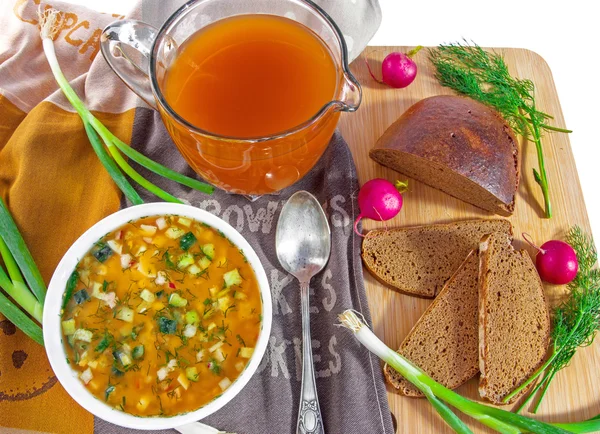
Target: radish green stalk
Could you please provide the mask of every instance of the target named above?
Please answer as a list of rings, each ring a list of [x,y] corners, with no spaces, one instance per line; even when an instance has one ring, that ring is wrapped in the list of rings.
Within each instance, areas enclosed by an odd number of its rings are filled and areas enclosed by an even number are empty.
[[[60,28],[62,17],[61,13],[51,8],[38,11],[43,49],[55,79],[64,94],[81,118],[91,143],[101,162],[117,185],[130,201],[135,204],[143,202],[124,177],[123,172],[142,187],[164,200],[170,202],[181,203],[183,202],[146,179],[141,175],[123,158],[122,153],[132,160],[161,176],[210,195],[215,188],[207,184],[185,176],[147,158],[124,143],[113,134],[88,110],[72,88],[62,72],[54,49],[53,38]],[[101,138],[108,150],[108,154],[100,151],[98,145],[98,136]],[[115,164],[109,163],[108,155],[113,159]],[[91,134],[92,128],[97,135]]]
[[[579,433],[600,431],[600,419],[593,419],[589,421],[573,424],[549,424],[496,408],[484,405],[467,399],[438,383],[401,355],[388,347],[380,340],[374,334],[352,310],[347,310],[338,316],[342,326],[352,331],[357,339],[368,349],[393,368],[425,394],[428,398],[432,395],[438,400],[433,402],[435,408],[449,425],[459,433],[468,433],[466,425],[457,422],[458,418],[448,406],[452,406],[461,412],[473,418],[500,433],[513,434],[524,432],[543,434],[572,432]]]

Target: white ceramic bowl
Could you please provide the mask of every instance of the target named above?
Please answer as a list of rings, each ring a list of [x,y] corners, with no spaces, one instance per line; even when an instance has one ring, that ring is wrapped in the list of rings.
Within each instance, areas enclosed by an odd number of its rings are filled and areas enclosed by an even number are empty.
[[[75,401],[94,415],[107,421],[125,427],[146,430],[172,428],[199,420],[217,411],[237,395],[247,383],[258,367],[266,349],[272,324],[272,308],[271,295],[266,274],[257,255],[248,242],[231,226],[219,218],[203,210],[187,205],[164,203],[150,203],[127,208],[119,211],[105,218],[86,231],[69,249],[61,260],[50,281],[43,314],[43,332],[46,351],[53,370],[62,385]],[[166,214],[185,216],[207,224],[224,233],[236,246],[240,247],[254,270],[259,286],[262,302],[262,322],[261,329],[255,350],[246,368],[222,395],[195,411],[171,417],[141,417],[128,414],[114,409],[95,397],[87,390],[66,361],[66,355],[62,341],[60,309],[64,290],[69,277],[81,258],[86,254],[97,240],[131,220],[149,216]]]

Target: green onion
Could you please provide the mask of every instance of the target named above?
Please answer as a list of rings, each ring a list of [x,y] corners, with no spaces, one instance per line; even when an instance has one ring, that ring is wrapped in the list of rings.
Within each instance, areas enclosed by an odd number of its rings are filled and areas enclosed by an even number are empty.
[[[425,392],[425,396],[435,409],[449,426],[457,433],[462,434],[473,434],[472,430],[442,401],[435,396],[430,390]]]
[[[0,233],[3,240],[11,254],[24,276],[29,287],[43,308],[43,305],[46,292],[46,287],[43,279],[16,225],[3,200],[0,197]],[[7,259],[3,257],[6,264]],[[11,273],[10,267],[8,272]]]
[[[81,118],[91,144],[99,159],[121,191],[134,204],[143,203],[142,199],[127,180],[123,172],[142,187],[165,201],[177,203],[183,203],[182,201],[146,179],[133,168],[125,159],[122,154],[144,167],[163,177],[208,194],[212,194],[214,187],[176,172],[146,157],[123,142],[113,134],[89,111],[70,85],[62,72],[55,53],[53,38],[62,27],[63,14],[54,9],[50,8],[38,11],[43,49],[55,79],[66,97]],[[108,152],[102,147],[101,138]]]
[[[16,225],[3,200],[0,197],[0,255],[6,267],[7,272],[0,266],[0,287],[12,299],[7,298],[0,290],[0,312],[17,327],[37,342],[43,346],[43,339],[41,327],[18,308],[17,304],[36,320],[41,323],[43,314],[43,306],[46,290],[45,284],[37,267]]]
[[[101,162],[106,169],[113,180],[131,203],[135,205],[144,203],[142,199],[119,169],[115,162],[106,151],[98,135],[89,123],[84,123],[85,129],[93,148]]]
[[[587,433],[598,432],[600,429],[600,414],[590,419],[582,422],[566,424],[556,423],[555,425],[569,431],[573,433]]]
[[[43,338],[42,328],[38,325],[26,315],[7,298],[0,291],[0,313],[21,330],[28,336],[41,345],[44,345]]]
[[[183,185],[208,194],[212,194],[215,188],[208,184],[186,176],[179,173],[152,160],[147,157],[123,142],[116,137],[114,142],[121,152],[131,159],[135,161],[142,166],[158,174],[168,178]]]
[[[600,417],[585,422],[570,424],[549,424],[496,408],[484,405],[467,399],[438,383],[404,357],[386,346],[365,324],[352,310],[347,310],[338,316],[342,326],[352,331],[357,339],[368,349],[393,368],[425,394],[436,410],[441,416],[457,433],[470,433],[469,429],[452,411],[448,406],[449,405],[500,433],[512,434],[527,432],[543,434],[572,432],[577,433],[595,432],[600,430]]]
[[[0,287],[31,316],[41,323],[42,319],[43,307],[33,295],[25,284],[21,281],[13,280],[12,282],[0,266]],[[5,264],[7,263],[7,257],[12,258],[9,251],[8,253],[2,252]],[[2,250],[2,245],[6,246],[0,236],[0,250]]]

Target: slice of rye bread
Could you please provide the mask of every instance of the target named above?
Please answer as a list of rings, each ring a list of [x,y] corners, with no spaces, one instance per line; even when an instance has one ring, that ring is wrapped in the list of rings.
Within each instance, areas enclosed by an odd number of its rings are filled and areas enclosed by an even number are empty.
[[[479,387],[480,396],[496,404],[502,404],[502,400],[512,391],[523,383],[545,360],[550,338],[550,324],[549,313],[542,283],[532,260],[527,252],[514,250],[509,238],[505,235],[496,233],[484,236],[480,242],[479,301],[479,368],[481,373]],[[515,402],[526,390],[511,399],[509,403]]]
[[[477,248],[480,240],[483,235],[495,232],[501,232],[512,237],[512,225],[507,219],[490,219],[488,220],[473,220],[425,226],[370,231],[364,239],[362,245],[362,256],[365,266],[377,279],[386,284],[412,295],[432,298],[439,292],[450,277],[458,268],[470,251]]]
[[[453,389],[463,384],[479,372],[478,357],[478,287],[479,257],[475,249],[467,257],[409,333],[402,343],[398,352],[414,363],[435,380],[447,387]],[[395,370],[386,364],[384,368],[384,374],[388,382],[401,394],[412,397],[423,397],[423,393],[405,379]]]

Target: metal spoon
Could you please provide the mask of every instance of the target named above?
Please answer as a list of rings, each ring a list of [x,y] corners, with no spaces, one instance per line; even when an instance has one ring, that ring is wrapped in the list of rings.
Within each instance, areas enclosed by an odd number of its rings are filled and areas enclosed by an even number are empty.
[[[315,379],[311,344],[309,306],[309,283],[312,277],[321,271],[329,259],[331,247],[331,240],[330,231],[326,216],[321,206],[315,197],[306,191],[299,191],[292,195],[283,207],[278,222],[276,232],[276,248],[278,260],[286,271],[296,277],[300,281],[303,337],[303,362],[301,395],[297,425],[297,434],[324,434],[323,423],[319,406]]]

